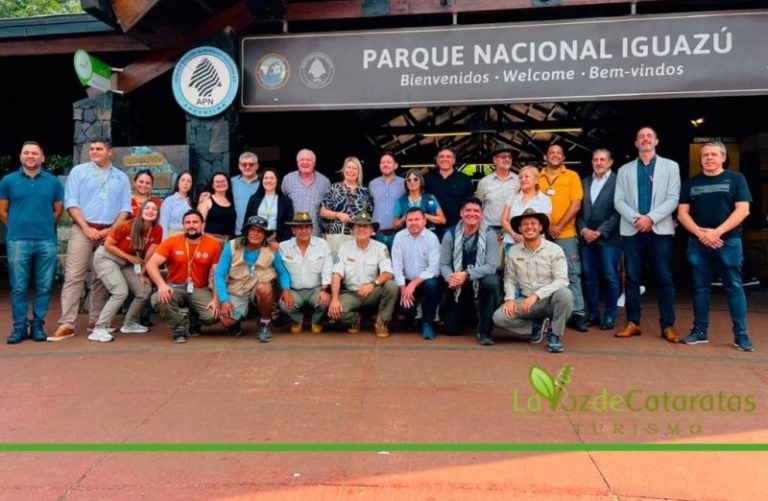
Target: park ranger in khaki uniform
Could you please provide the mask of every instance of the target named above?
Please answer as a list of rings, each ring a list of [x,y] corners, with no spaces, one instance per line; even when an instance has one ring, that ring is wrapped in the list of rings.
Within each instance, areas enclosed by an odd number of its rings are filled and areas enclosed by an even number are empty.
[[[338,253],[338,261],[335,266],[331,286],[332,296],[329,312],[329,317],[351,325],[347,332],[354,333],[360,332],[360,309],[378,307],[378,313],[374,334],[381,339],[389,336],[388,323],[391,319],[397,298],[398,288],[392,279],[394,275],[388,251],[384,244],[371,239],[372,234],[378,229],[378,224],[373,221],[369,212],[360,212],[350,222],[355,240],[346,242],[340,246]]]
[[[311,333],[316,334],[322,333],[322,322],[331,300],[330,289],[333,261],[329,245],[321,238],[313,236],[313,223],[309,212],[297,212],[292,221],[284,223],[292,228],[294,237],[279,244],[279,252],[290,276],[291,287],[289,291],[290,297],[284,296],[284,300],[280,303],[282,309],[291,319],[291,333],[300,334],[303,329],[304,311],[311,310]]]

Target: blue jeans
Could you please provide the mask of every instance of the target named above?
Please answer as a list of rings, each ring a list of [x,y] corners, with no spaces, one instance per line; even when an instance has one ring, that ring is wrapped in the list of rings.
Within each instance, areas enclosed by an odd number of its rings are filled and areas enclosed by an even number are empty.
[[[42,327],[48,309],[57,261],[57,242],[52,240],[15,240],[7,242],[7,248],[11,294],[11,304],[14,330],[22,330],[27,328],[28,292],[31,272],[34,268],[35,284],[35,290],[33,300],[33,327]]]
[[[440,299],[440,282],[438,278],[431,278],[421,283],[414,292],[415,302],[412,307],[407,308],[398,303],[399,311],[410,318],[415,317],[416,311],[416,307],[420,301],[422,304],[422,318],[425,324],[433,324]],[[406,280],[407,285],[411,280]]]
[[[581,250],[585,286],[589,307],[589,318],[598,318],[600,314],[601,283],[602,281],[602,296],[605,307],[605,316],[615,319],[617,314],[617,303],[620,293],[619,264],[621,255],[621,247],[617,245],[600,245],[583,243]]]
[[[553,241],[563,250],[567,261],[569,284],[569,288],[573,296],[573,309],[572,313],[575,315],[584,315],[584,302],[581,281],[581,261],[579,253],[579,242],[577,237],[570,237],[566,238],[559,238]]]
[[[625,304],[627,320],[639,326],[641,315],[640,288],[645,262],[648,261],[653,270],[657,290],[661,329],[674,326],[675,320],[675,295],[672,269],[674,250],[674,235],[658,235],[651,232],[646,232],[622,238],[625,256],[626,279],[625,286],[626,303]]]
[[[719,250],[706,247],[695,238],[688,239],[687,258],[692,267],[693,277],[693,291],[694,329],[706,333],[709,325],[709,313],[711,285],[714,272],[719,272],[727,299],[732,323],[732,331],[735,336],[747,334],[746,316],[747,312],[746,301],[742,283],[742,268],[743,258],[741,238],[732,238],[724,241],[724,245]]]

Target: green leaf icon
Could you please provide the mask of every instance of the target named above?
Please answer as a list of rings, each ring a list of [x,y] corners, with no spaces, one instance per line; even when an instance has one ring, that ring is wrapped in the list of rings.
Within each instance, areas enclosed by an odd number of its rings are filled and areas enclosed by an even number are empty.
[[[556,388],[554,378],[544,369],[535,365],[531,367],[529,375],[530,382],[535,391],[550,402],[550,406],[552,410],[555,410],[557,403],[559,399],[560,393]]]

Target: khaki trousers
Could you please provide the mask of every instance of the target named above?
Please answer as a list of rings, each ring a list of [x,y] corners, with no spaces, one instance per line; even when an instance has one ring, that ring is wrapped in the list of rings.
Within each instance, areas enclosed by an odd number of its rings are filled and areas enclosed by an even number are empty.
[[[101,243],[90,240],[78,225],[73,224],[71,228],[70,237],[68,242],[65,269],[65,280],[61,293],[61,302],[62,314],[58,323],[63,326],[74,328],[86,277],[92,262],[92,258],[96,249]],[[88,308],[89,316],[89,323],[96,323],[106,301],[106,290],[101,280],[92,273],[91,277]]]
[[[202,324],[207,325],[213,325],[219,321],[213,317],[213,310],[207,307],[213,298],[213,294],[211,290],[207,288],[195,288],[193,294],[187,294],[185,289],[175,288],[171,288],[173,295],[170,302],[166,303],[162,303],[157,300],[157,293],[153,294],[151,298],[151,304],[171,330],[175,330],[188,327],[188,320],[189,310],[192,309],[197,313]]]
[[[342,308],[342,315],[340,321],[343,323],[353,323],[358,312],[363,309],[372,309],[377,308],[379,318],[384,321],[388,322],[391,320],[398,296],[399,289],[392,279],[381,285],[375,286],[372,292],[365,298],[360,297],[356,292],[350,291],[345,291],[341,293],[339,298]]]
[[[142,310],[152,291],[151,285],[142,283],[135,272],[132,264],[119,264],[105,248],[101,246],[96,250],[93,260],[93,272],[102,282],[110,295],[100,314],[96,323],[97,327],[106,328],[110,327],[115,316],[127,298],[129,290],[135,295],[126,313],[123,324],[128,325],[138,323]]]
[[[285,314],[289,316],[292,322],[297,323],[301,322],[304,316],[303,311],[312,311],[311,321],[315,324],[321,324],[327,311],[327,307],[319,305],[319,294],[322,288],[318,287],[305,289],[288,289],[294,300],[295,304],[294,308],[288,308],[284,303],[280,302],[280,307]]]

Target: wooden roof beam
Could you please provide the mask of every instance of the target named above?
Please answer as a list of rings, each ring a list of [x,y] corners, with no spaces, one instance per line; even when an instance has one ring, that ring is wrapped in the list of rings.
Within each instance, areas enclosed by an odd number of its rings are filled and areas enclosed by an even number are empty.
[[[147,46],[126,35],[108,34],[101,35],[90,35],[73,37],[51,38],[26,38],[15,40],[4,40],[0,45],[0,57],[21,56],[33,56],[59,54],[72,54],[78,49],[84,49],[89,52],[94,53],[143,51],[150,50]]]
[[[173,69],[179,58],[183,54],[183,50],[179,49],[168,49],[170,50],[156,51],[148,54],[144,57],[126,66],[121,73],[116,74],[117,79],[115,88],[127,94],[164,73],[169,70]]]
[[[160,0],[112,0],[112,9],[124,33],[128,32],[138,24]]]

